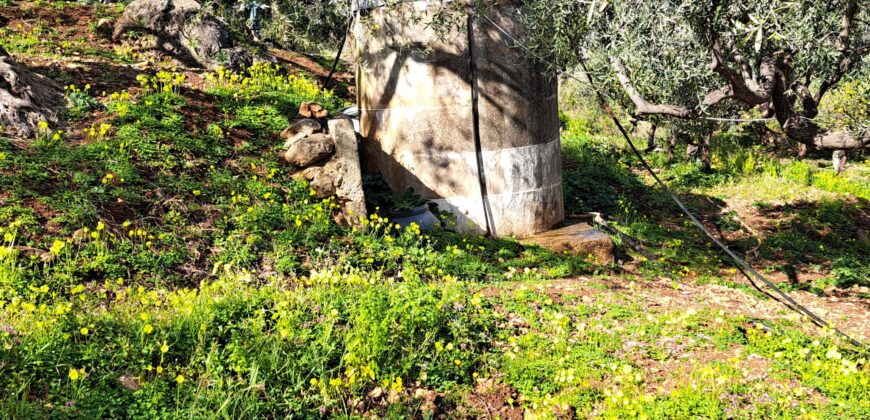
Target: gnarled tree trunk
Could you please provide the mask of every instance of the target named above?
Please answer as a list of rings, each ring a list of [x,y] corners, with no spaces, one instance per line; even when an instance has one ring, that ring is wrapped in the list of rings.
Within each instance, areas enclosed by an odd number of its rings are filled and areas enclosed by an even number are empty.
[[[776,71],[773,81],[773,87],[770,98],[774,114],[783,131],[789,138],[818,150],[841,150],[870,148],[870,132],[859,135],[842,130],[838,131],[830,131],[820,126],[812,119],[817,116],[821,94],[814,98],[800,83],[791,80],[791,69],[788,64],[788,56],[783,56],[776,60]],[[796,111],[787,96],[789,89],[801,97],[803,111]]]
[[[6,131],[22,137],[32,137],[37,134],[39,122],[45,122],[52,126],[57,125],[60,117],[67,105],[67,100],[62,88],[49,78],[33,72],[26,67],[14,61],[12,57],[0,47],[0,122],[4,127]]]
[[[650,122],[651,125],[647,140],[647,145],[645,151],[650,152],[654,151],[656,147],[655,142],[655,137],[658,126],[658,122],[654,120]]]

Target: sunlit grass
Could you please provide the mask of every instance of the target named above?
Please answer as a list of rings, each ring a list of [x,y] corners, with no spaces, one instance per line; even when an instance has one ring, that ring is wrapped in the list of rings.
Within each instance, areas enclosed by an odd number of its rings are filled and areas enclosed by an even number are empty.
[[[478,416],[484,384],[498,384],[509,391],[493,408],[515,408],[530,418],[594,417],[615,418],[860,418],[870,416],[867,358],[832,338],[829,331],[810,334],[800,318],[761,323],[695,296],[668,307],[639,297],[645,281],[671,275],[668,289],[680,294],[681,282],[735,284],[733,270],[649,182],[601,114],[575,101],[564,115],[565,194],[569,212],[601,211],[621,219],[613,225],[651,244],[660,260],[637,259],[634,274],[594,265],[584,256],[561,255],[508,240],[399,227],[379,214],[368,215],[354,229],[335,224],[336,200],[318,200],[278,157],[280,133],[303,101],[319,101],[333,112],[346,103],[311,80],[271,64],[259,64],[245,72],[213,71],[192,85],[192,72],[168,69],[138,77],[136,88],[97,94],[81,81],[66,87],[81,133],[45,128],[27,145],[0,138],[0,390],[0,412],[14,418],[73,417],[144,418],[219,417],[424,417],[463,411]],[[867,281],[866,247],[854,237],[855,220],[866,208],[867,162],[856,162],[841,176],[812,163],[776,161],[763,150],[727,150],[715,155],[714,174],[703,174],[693,162],[666,163],[662,153],[648,155],[663,177],[695,207],[714,201],[746,200],[753,211],[781,212],[782,220],[759,249],[761,258],[814,263],[829,273],[808,288],[847,287]],[[44,28],[5,34],[3,45],[17,53],[43,55],[57,46],[81,52],[82,42],[54,40],[54,31]],[[738,231],[737,212],[717,212],[711,223],[726,232]],[[126,47],[89,54],[123,62],[141,58]],[[562,277],[577,283],[553,291]],[[632,279],[626,286],[615,285],[618,276]]]

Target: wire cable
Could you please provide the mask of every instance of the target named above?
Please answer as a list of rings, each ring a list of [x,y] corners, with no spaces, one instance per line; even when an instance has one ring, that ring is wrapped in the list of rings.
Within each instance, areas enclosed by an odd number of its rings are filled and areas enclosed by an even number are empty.
[[[478,71],[476,62],[477,58],[474,46],[474,18],[470,13],[467,20],[467,36],[469,55],[469,73],[471,80],[471,95],[472,111],[473,137],[478,174],[478,179],[482,202],[487,235],[493,236],[497,235],[491,209],[486,179],[485,168],[483,160],[483,154],[480,125],[479,96],[479,88],[477,75]]]
[[[759,273],[741,258],[734,253],[730,248],[719,239],[702,223],[698,219],[656,174],[633,143],[609,104],[595,86],[594,80],[587,74],[588,81],[592,85],[601,106],[610,117],[628,144],[633,153],[644,168],[653,178],[656,182],[670,197],[693,223],[700,230],[735,262],[738,268],[746,277],[758,280],[774,291],[781,298],[786,302],[779,301],[791,309],[807,317],[818,327],[831,329],[838,335],[853,345],[866,351],[867,347],[832,325],[796,301],[777,286]],[[585,62],[581,62],[581,67],[585,68]]]
[[[610,117],[612,121],[620,132],[635,156],[644,168],[690,220],[699,229],[714,243],[733,260],[738,269],[752,282],[753,278],[770,288],[779,299],[775,299],[790,309],[810,319],[812,323],[821,328],[833,331],[841,338],[865,352],[870,350],[866,345],[854,339],[847,334],[838,329],[795,300],[770,281],[755,270],[712,233],[685,205],[667,185],[659,178],[640,152],[631,141],[629,136],[593,79],[586,66],[585,61],[581,60],[580,64],[589,84],[595,93],[600,105]],[[502,33],[509,38],[518,46],[522,47],[521,43],[514,37],[484,14],[480,14]],[[583,82],[571,74],[560,72],[564,75],[582,83]]]

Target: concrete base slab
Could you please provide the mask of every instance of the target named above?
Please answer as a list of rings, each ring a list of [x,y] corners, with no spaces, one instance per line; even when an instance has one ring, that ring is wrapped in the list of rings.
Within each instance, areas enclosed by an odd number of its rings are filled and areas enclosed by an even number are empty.
[[[565,226],[536,234],[519,240],[522,244],[537,245],[555,252],[568,252],[575,255],[589,254],[595,257],[599,264],[608,264],[614,261],[613,250],[613,244],[609,236],[586,223],[578,221],[567,221]]]

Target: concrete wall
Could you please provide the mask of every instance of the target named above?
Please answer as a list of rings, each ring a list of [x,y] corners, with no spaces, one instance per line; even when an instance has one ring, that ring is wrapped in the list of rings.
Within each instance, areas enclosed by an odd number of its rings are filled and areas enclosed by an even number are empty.
[[[502,4],[487,13],[487,18],[472,19],[472,42],[470,50],[467,21],[441,38],[425,25],[429,5],[424,2],[409,2],[396,9],[374,9],[362,12],[364,22],[355,29],[356,54],[359,60],[357,83],[363,137],[362,158],[365,171],[381,172],[388,183],[400,193],[409,187],[456,215],[460,230],[477,232],[491,231],[496,236],[524,236],[548,229],[564,219],[556,81],[547,77],[517,49],[509,47],[509,39],[490,20],[515,37],[521,37],[521,30],[513,18],[519,6]],[[485,189],[481,185],[474,131],[472,82],[477,83],[480,144]],[[424,17],[417,22],[413,16]]]

